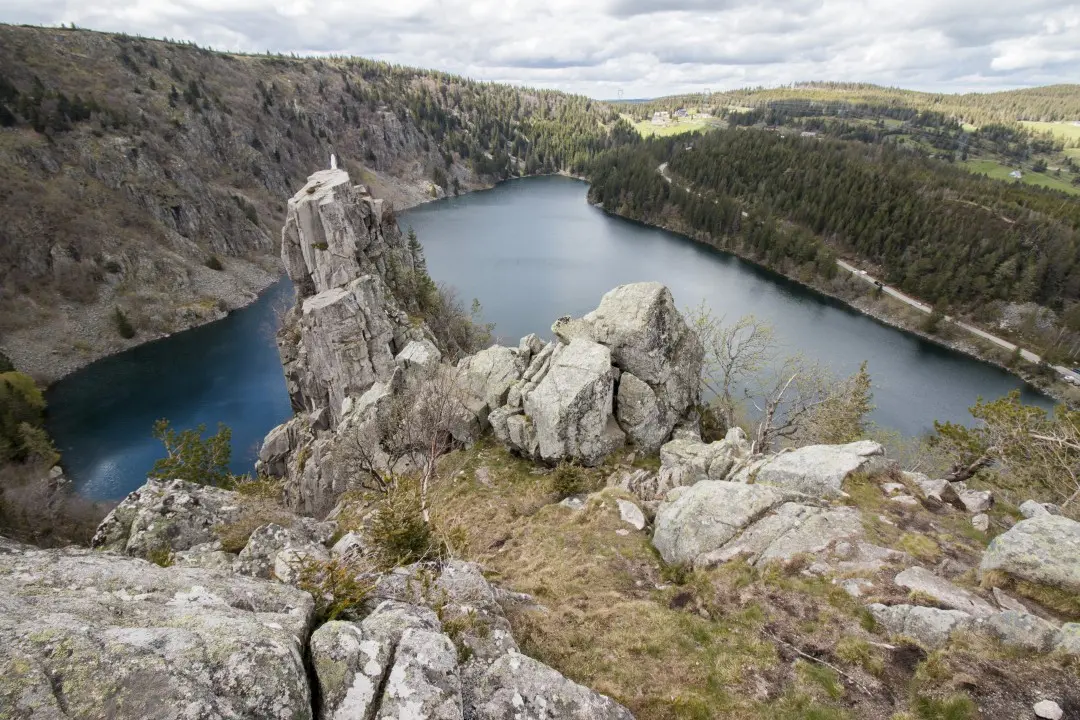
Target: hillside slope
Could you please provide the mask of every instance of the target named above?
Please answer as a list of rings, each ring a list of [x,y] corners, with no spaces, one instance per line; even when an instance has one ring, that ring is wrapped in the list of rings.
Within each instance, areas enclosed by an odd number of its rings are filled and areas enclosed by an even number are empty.
[[[48,382],[110,352],[206,321],[245,303],[280,274],[276,233],[284,218],[287,190],[336,153],[342,166],[399,209],[445,194],[466,191],[509,176],[575,168],[609,143],[616,116],[606,105],[580,97],[471,82],[461,78],[357,59],[304,59],[224,54],[181,44],[79,30],[0,26],[0,215],[0,346],[18,366]]]

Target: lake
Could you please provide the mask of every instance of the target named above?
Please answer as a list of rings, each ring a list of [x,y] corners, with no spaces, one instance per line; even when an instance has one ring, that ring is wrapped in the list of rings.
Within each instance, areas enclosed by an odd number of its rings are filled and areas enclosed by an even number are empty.
[[[966,410],[980,396],[993,398],[1020,387],[1026,401],[1050,406],[1049,400],[1003,370],[890,327],[771,272],[671,233],[610,216],[586,203],[586,184],[560,176],[508,181],[491,190],[435,202],[398,214],[402,228],[413,226],[423,244],[432,278],[456,287],[466,306],[475,297],[482,303],[485,319],[496,323],[496,335],[512,342],[531,331],[550,338],[550,323],[564,314],[579,316],[596,307],[603,293],[619,284],[656,279],[669,285],[680,309],[706,301],[715,313],[732,320],[750,312],[772,324],[785,349],[828,365],[837,375],[850,375],[866,359],[874,382],[875,422],[913,436],[931,429],[934,420],[969,421]],[[117,499],[141,485],[162,448],[150,435],[153,420],[165,416],[179,429],[204,423],[212,430],[220,420],[233,428],[235,472],[250,472],[263,435],[291,414],[273,334],[276,306],[292,289],[282,280],[251,305],[219,321],[102,360],[58,382],[49,392],[49,429],[63,454],[64,467],[80,491],[94,498]]]
[[[292,285],[285,277],[263,292],[255,303],[229,314],[226,318],[104,358],[58,381],[45,393],[48,404],[47,427],[62,455],[62,465],[79,492],[96,499],[118,499],[142,485],[155,460],[163,456],[163,445],[151,435],[155,420],[166,417],[177,430],[205,424],[209,433],[215,432],[219,421],[231,427],[233,444],[232,470],[237,473],[251,472],[264,436],[292,414],[274,338],[278,323],[276,309],[292,299]]]

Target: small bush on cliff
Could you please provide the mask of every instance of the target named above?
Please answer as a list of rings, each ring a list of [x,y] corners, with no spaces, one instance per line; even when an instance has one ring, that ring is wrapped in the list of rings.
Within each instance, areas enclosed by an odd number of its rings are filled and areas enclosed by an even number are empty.
[[[231,456],[231,429],[219,422],[217,434],[202,439],[207,427],[201,424],[197,428],[178,431],[171,428],[168,420],[160,419],[154,424],[153,435],[164,444],[167,456],[156,461],[148,477],[161,480],[181,479],[199,484],[227,488],[232,487],[234,481],[229,468]]]
[[[325,562],[313,560],[302,563],[298,569],[297,585],[300,589],[310,593],[315,602],[315,620],[317,625],[336,620],[359,619],[361,609],[372,589],[372,584],[359,579],[356,567],[340,558],[335,558]]]
[[[419,482],[409,478],[400,478],[386,493],[372,522],[366,532],[376,564],[382,568],[389,568],[429,559],[438,553],[438,545],[430,521],[426,523]]]
[[[48,478],[49,463],[31,461],[26,463],[0,464],[0,535],[44,547],[61,547],[69,545],[88,545],[102,519],[107,514],[109,507],[73,493]]]
[[[216,271],[220,271],[224,270],[224,266],[220,260],[216,255],[210,255],[205,262],[206,267],[212,270]]]
[[[552,491],[562,498],[585,492],[586,488],[586,479],[582,469],[578,466],[565,461],[558,464],[551,475],[551,483]]]
[[[124,312],[118,307],[114,309],[113,322],[120,336],[125,339],[130,339],[136,336],[136,330]]]
[[[38,458],[51,464],[56,462],[55,451],[43,429],[45,402],[40,390],[29,376],[18,372],[0,373],[0,463],[15,462],[19,463]]]

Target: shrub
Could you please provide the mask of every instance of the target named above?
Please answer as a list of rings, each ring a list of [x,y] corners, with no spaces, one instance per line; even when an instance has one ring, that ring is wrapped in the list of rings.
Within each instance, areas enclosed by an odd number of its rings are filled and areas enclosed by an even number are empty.
[[[944,320],[944,314],[942,310],[935,306],[930,314],[926,318],[922,324],[922,330],[929,334],[937,334],[941,329],[941,325]]]
[[[156,479],[168,480],[177,478],[204,485],[228,488],[235,484],[229,468],[231,453],[231,429],[219,422],[218,432],[204,440],[202,436],[207,429],[202,423],[196,428],[177,432],[169,426],[168,420],[160,419],[154,424],[153,435],[165,445],[166,457],[157,460],[148,477]]]
[[[125,339],[130,339],[136,336],[136,331],[126,315],[118,306],[114,309],[113,322],[120,336]]]
[[[47,479],[48,467],[43,463],[31,463],[0,466],[0,535],[44,547],[61,547],[73,544],[88,545],[98,526],[110,508],[104,504],[97,503],[58,487]]]
[[[551,475],[551,487],[553,492],[562,498],[581,493],[587,489],[583,469],[571,463],[563,461],[558,464]]]
[[[380,568],[386,569],[427,559],[437,554],[437,545],[430,523],[424,521],[419,482],[402,477],[385,495],[366,533],[375,561]]]
[[[220,271],[224,270],[224,266],[220,260],[216,255],[210,255],[205,262],[206,267],[212,270],[216,271]]]
[[[47,433],[43,428],[34,426],[27,422],[22,422],[17,426],[18,437],[23,451],[28,459],[37,459],[50,467],[60,460],[60,456]]]
[[[10,360],[4,353],[0,352],[0,373],[5,373],[10,372],[15,370],[14,366]]]
[[[360,579],[354,566],[340,558],[335,558],[328,561],[309,560],[302,563],[298,569],[297,578],[297,585],[300,589],[310,593],[315,603],[316,625],[340,619],[358,619],[363,605],[372,590],[371,583]]]
[[[174,559],[171,549],[166,543],[150,550],[147,555],[147,559],[151,562],[163,568],[172,566]]]
[[[43,423],[45,402],[40,390],[29,376],[18,372],[0,373],[0,463],[9,461],[22,462],[34,456],[47,460],[54,454],[51,443],[41,428]]]

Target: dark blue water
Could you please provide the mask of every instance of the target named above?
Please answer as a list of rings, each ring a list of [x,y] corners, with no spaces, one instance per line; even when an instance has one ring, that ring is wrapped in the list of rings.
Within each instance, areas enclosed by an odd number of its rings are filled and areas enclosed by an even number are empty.
[[[980,396],[993,399],[1019,387],[1025,402],[1051,407],[1051,402],[1034,388],[1001,369],[885,325],[772,272],[668,232],[610,216],[586,203],[586,183],[562,177],[541,177],[503,183],[492,190],[430,203],[400,215],[400,224],[413,226],[424,246],[431,276],[459,288],[466,307],[474,296],[483,304],[485,319],[496,322],[496,333],[512,341],[532,331],[549,338],[552,320],[564,315],[578,316],[596,307],[604,292],[622,283],[657,280],[669,285],[680,309],[706,302],[714,313],[732,320],[751,313],[770,322],[787,352],[825,363],[836,375],[851,375],[867,359],[873,382],[876,422],[914,437],[932,429],[934,420],[971,422],[967,410]]]
[[[474,296],[482,303],[486,320],[497,322],[496,334],[514,342],[531,331],[550,338],[550,323],[561,315],[580,315],[596,307],[603,293],[621,283],[656,279],[669,285],[681,309],[706,301],[716,313],[732,320],[750,312],[770,322],[787,350],[824,363],[838,375],[853,374],[864,359],[870,361],[877,423],[913,436],[931,430],[934,419],[970,422],[967,409],[980,396],[994,398],[1019,387],[1026,401],[1049,407],[1050,401],[1005,371],[884,325],[771,272],[670,233],[609,216],[585,203],[586,184],[557,176],[507,182],[492,190],[432,203],[399,215],[402,226],[413,225],[424,245],[433,279],[456,286],[467,306]],[[223,320],[104,359],[57,383],[49,392],[49,428],[63,454],[63,465],[80,490],[95,498],[119,498],[141,485],[162,448],[150,435],[153,422],[163,416],[179,428],[223,422],[233,428],[235,472],[249,472],[264,434],[291,414],[273,334],[276,302],[292,290],[283,280],[252,305]]]
[[[232,470],[237,473],[251,472],[264,435],[292,413],[274,338],[277,306],[292,299],[292,286],[285,278],[265,291],[258,301],[217,321],[101,360],[59,381],[47,391],[49,430],[62,454],[62,464],[80,492],[97,499],[117,499],[143,484],[155,460],[163,456],[162,446],[150,433],[157,418],[167,418],[176,429],[193,428],[203,422],[212,434],[220,421],[231,427],[233,441]]]

